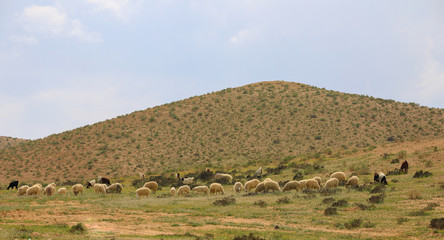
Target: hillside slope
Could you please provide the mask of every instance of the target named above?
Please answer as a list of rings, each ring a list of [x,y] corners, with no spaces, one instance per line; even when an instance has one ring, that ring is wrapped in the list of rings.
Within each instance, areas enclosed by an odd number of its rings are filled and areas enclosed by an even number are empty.
[[[0,136],[0,149],[8,148],[9,147],[13,147],[19,145],[21,143],[29,141],[29,140],[17,138],[7,137]]]
[[[443,138],[444,110],[422,107],[412,103],[403,103],[359,95],[340,93],[297,83],[277,81],[256,83],[242,87],[224,90],[171,103],[122,116],[92,125],[33,141],[0,151],[0,174],[2,183],[12,179],[22,179],[26,181],[46,181],[82,180],[101,175],[108,175],[112,177],[131,175],[141,172],[156,173],[191,169],[196,167],[229,168],[240,165],[258,164],[303,154],[339,156],[341,152],[383,144],[415,140]]]

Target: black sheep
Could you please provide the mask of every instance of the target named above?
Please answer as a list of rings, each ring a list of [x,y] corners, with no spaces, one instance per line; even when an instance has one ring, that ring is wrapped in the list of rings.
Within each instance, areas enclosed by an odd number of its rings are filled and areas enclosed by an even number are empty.
[[[17,190],[18,189],[18,185],[19,181],[12,181],[11,183],[10,181],[9,187],[8,185],[7,189],[8,191],[11,187],[13,190],[14,186]]]

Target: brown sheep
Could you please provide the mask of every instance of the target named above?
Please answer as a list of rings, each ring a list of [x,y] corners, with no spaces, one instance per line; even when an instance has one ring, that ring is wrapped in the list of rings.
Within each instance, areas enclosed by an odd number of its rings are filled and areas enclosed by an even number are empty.
[[[143,197],[148,197],[150,193],[151,192],[149,188],[143,187],[141,188],[140,188],[135,191],[136,193],[136,197],[142,198]]]
[[[264,182],[265,191],[268,192],[270,190],[275,191],[279,191],[281,190],[279,184],[277,182],[270,180],[272,181],[268,181]]]
[[[75,184],[72,188],[72,192],[74,195],[83,194],[83,185],[81,184]]]
[[[346,176],[344,172],[336,172],[332,174],[331,174],[330,178],[336,178],[338,179],[340,183],[345,183],[346,179]]]
[[[306,181],[306,185],[307,189],[311,190],[314,189],[320,190],[320,187],[317,181],[313,179],[309,179]]]
[[[345,185],[345,187],[350,187],[354,188],[359,186],[359,178],[356,176],[352,176],[347,182]]]

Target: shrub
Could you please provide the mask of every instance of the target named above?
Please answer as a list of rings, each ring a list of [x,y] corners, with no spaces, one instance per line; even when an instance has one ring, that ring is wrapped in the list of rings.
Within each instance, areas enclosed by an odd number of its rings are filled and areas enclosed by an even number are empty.
[[[267,206],[267,203],[266,202],[262,200],[257,200],[259,201],[255,201],[254,204],[255,205],[262,207],[262,208]]]
[[[86,232],[87,229],[86,228],[82,223],[78,223],[78,224],[72,226],[69,231],[72,233],[82,233]]]
[[[436,219],[432,219],[430,224],[429,227],[442,230],[443,228],[444,230],[444,218],[434,218]]]
[[[248,235],[236,236],[232,239],[235,240],[265,240],[265,239],[258,236],[254,236],[253,233],[251,233]]]
[[[353,219],[348,222],[344,223],[344,227],[348,229],[351,229],[360,227],[362,224],[362,219]]]
[[[399,217],[398,219],[397,217],[397,224],[399,224],[399,225],[403,223],[408,221],[408,219],[403,217]]]
[[[226,206],[231,205],[236,203],[236,199],[234,197],[230,196],[226,197],[222,198],[224,199],[217,200],[213,202],[213,205],[218,206]]]
[[[335,201],[336,200],[332,197],[327,197],[329,198],[324,198],[322,201],[323,204],[329,204]]]
[[[371,203],[382,203],[384,199],[384,194],[378,194],[380,195],[375,195],[370,197],[367,201],[369,201]]]
[[[280,198],[275,202],[278,204],[287,204],[291,202],[290,198],[286,196],[285,196],[281,198]]]
[[[414,178],[420,178],[432,176],[433,174],[427,171],[424,171],[424,172],[421,170],[417,171],[416,171],[413,177]]]
[[[337,208],[330,207],[324,210],[324,215],[327,216],[333,215],[337,215]]]
[[[342,200],[338,200],[338,201],[332,203],[331,206],[334,207],[344,207],[348,205],[348,201],[347,201],[343,199]]]

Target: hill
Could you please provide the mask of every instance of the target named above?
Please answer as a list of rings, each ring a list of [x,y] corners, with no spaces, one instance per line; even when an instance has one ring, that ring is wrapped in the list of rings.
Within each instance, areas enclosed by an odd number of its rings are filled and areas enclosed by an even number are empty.
[[[19,145],[21,143],[29,141],[29,140],[17,138],[7,137],[0,136],[0,149],[8,148],[9,147],[13,147]]]
[[[343,155],[362,149],[374,148],[379,145],[409,141],[443,138],[444,110],[423,107],[413,103],[404,103],[361,95],[341,93],[297,83],[276,81],[256,83],[237,88],[231,88],[136,112],[130,114],[26,143],[0,151],[0,165],[5,166],[0,169],[1,182],[6,182],[10,179],[22,179],[26,181],[51,181],[82,180],[92,178],[98,175],[107,175],[113,177],[132,175],[142,172],[153,174],[169,173],[207,167],[215,169],[228,169],[261,165],[297,157],[303,158],[339,158]]]

